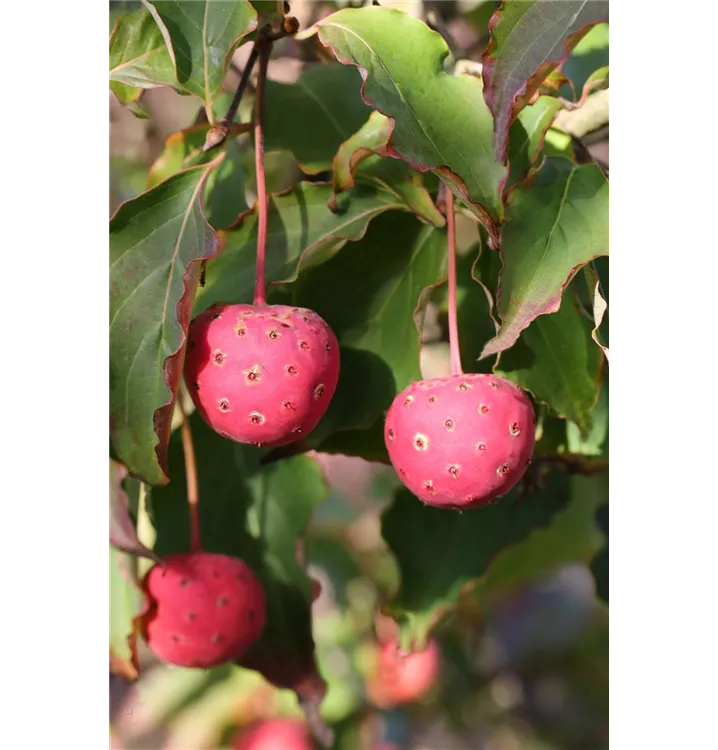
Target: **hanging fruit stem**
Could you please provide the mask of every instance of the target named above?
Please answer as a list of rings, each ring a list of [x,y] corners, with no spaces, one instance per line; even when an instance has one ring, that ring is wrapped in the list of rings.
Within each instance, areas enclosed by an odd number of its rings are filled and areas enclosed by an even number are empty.
[[[451,369],[452,375],[463,375],[460,353],[457,318],[457,303],[456,298],[457,284],[456,261],[455,216],[453,191],[447,188],[445,192],[446,200],[447,235],[448,257],[448,313],[449,335]]]
[[[257,190],[257,204],[258,226],[256,268],[254,305],[266,305],[265,267],[267,234],[267,214],[268,210],[264,161],[264,148],[263,127],[264,101],[268,63],[272,46],[272,40],[260,34],[256,43],[258,50],[258,75],[256,89],[254,118],[255,164]]]

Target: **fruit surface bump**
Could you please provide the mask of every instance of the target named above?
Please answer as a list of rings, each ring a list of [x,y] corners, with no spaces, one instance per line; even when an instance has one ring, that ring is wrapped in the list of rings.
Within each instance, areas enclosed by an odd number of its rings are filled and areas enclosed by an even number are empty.
[[[535,414],[530,400],[520,388],[504,378],[483,374],[467,374],[414,382],[397,396],[390,408],[385,423],[385,443],[393,466],[405,486],[427,505],[460,510],[485,506],[509,492],[523,476],[531,460],[535,441]]]
[[[143,586],[149,601],[149,607],[142,619],[142,632],[151,651],[163,662],[185,667],[208,668],[236,659],[259,637],[265,624],[266,614],[265,596],[261,584],[249,567],[239,558],[214,553],[196,552],[168,556],[164,560],[165,565],[155,564],[144,577]]]
[[[328,407],[337,386],[340,359],[338,342],[330,326],[316,313],[308,309],[279,305],[257,306],[245,304],[211,306],[190,323],[184,369],[185,382],[197,409],[206,422],[219,434],[238,442],[266,446],[285,445],[305,437],[313,430]]]
[[[233,750],[313,750],[313,746],[306,723],[296,718],[283,717],[261,721],[240,734],[233,746]]]

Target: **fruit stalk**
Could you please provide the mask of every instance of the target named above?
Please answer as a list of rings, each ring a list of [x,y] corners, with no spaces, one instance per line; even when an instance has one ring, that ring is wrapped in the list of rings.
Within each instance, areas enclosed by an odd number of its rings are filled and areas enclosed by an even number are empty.
[[[267,201],[264,159],[263,122],[265,88],[268,64],[272,46],[272,41],[260,35],[256,43],[258,48],[259,62],[255,101],[254,125],[255,147],[255,164],[257,191],[258,230],[254,305],[266,305],[265,290],[265,268],[267,229]]]
[[[448,251],[448,313],[449,335],[451,369],[452,375],[463,375],[461,363],[459,340],[458,334],[457,315],[456,288],[457,284],[456,261],[454,194],[447,187],[446,192],[447,241]]]
[[[182,402],[182,396],[181,391],[178,395],[177,402],[182,416],[181,433],[184,453],[188,503],[190,519],[190,548],[192,552],[201,552],[201,542],[198,505],[199,499],[197,474],[195,452],[188,417]]]

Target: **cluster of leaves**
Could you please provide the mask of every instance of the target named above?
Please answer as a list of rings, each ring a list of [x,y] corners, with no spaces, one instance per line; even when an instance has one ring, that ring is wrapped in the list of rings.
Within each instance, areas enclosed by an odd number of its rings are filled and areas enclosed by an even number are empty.
[[[404,640],[419,644],[464,595],[478,600],[567,560],[591,560],[601,543],[592,520],[600,502],[585,502],[572,491],[566,471],[594,472],[607,465],[608,249],[608,182],[596,163],[579,163],[569,145],[559,149],[547,139],[569,81],[586,96],[607,83],[607,72],[588,73],[572,58],[577,81],[558,71],[588,29],[607,20],[607,2],[504,2],[490,18],[491,41],[483,57],[483,75],[457,74],[444,37],[401,10],[372,7],[340,9],[319,22],[302,44],[320,46],[335,61],[307,66],[295,84],[269,82],[266,94],[265,146],[268,152],[290,153],[300,168],[296,182],[270,187],[267,262],[270,299],[312,308],[331,324],[340,342],[342,369],[338,390],[324,418],[301,448],[388,462],[382,436],[383,416],[397,392],[420,377],[420,316],[428,299],[445,308],[446,220],[436,204],[441,183],[456,194],[461,211],[477,222],[479,242],[459,259],[459,323],[463,366],[467,372],[495,371],[519,384],[533,396],[540,416],[534,487],[522,486],[496,506],[461,515],[427,508],[403,490],[383,516],[382,534],[399,567],[401,585],[386,607],[402,623]],[[232,0],[144,0],[141,9],[119,16],[110,36],[110,87],[120,101],[141,117],[143,90],[164,85],[198,99],[199,123],[172,135],[147,177],[147,191],[121,205],[110,221],[110,381],[112,456],[121,464],[111,463],[111,516],[122,539],[111,550],[117,593],[111,648],[128,675],[136,664],[132,623],[140,605],[128,554],[160,555],[189,549],[182,440],[174,428],[187,328],[191,317],[215,302],[251,302],[258,219],[251,177],[252,136],[231,136],[219,149],[203,151],[208,130],[222,117],[222,87],[235,49],[253,38],[262,14],[271,19],[279,5]],[[268,628],[247,662],[280,686],[298,688],[315,669],[310,610],[312,586],[295,556],[296,543],[327,490],[313,457],[282,457],[228,442],[191,417],[197,457],[203,542],[206,549],[244,556],[261,577],[269,600]],[[156,540],[151,552],[136,539],[137,506],[122,489],[136,496],[141,481]],[[574,538],[567,517],[586,530]]]

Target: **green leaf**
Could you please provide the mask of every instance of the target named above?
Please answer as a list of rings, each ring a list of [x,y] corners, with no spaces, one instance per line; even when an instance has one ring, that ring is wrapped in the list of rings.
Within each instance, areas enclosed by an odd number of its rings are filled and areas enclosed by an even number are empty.
[[[485,99],[493,115],[495,123],[494,147],[497,160],[501,161],[505,159],[509,127],[520,110],[528,103],[543,81],[563,61],[590,27],[608,18],[608,1],[603,0],[534,0],[519,2],[504,2],[492,19],[490,45],[482,56]]]
[[[570,421],[566,423],[566,445],[570,454],[601,457],[607,458],[608,446],[609,405],[608,390],[608,372],[606,372],[596,405],[592,412],[591,428],[587,433],[582,435],[579,426]]]
[[[489,30],[489,24],[492,17],[501,4],[500,0],[481,0],[469,12],[465,14],[466,19],[483,35]]]
[[[150,119],[150,113],[145,107],[143,99],[143,91],[138,89],[140,96],[133,101],[123,102],[127,108],[133,115],[139,119],[143,119],[145,120]],[[122,84],[118,84],[118,86],[122,86]],[[111,89],[113,88],[111,84]]]
[[[608,88],[609,84],[609,67],[605,66],[595,71],[587,78],[582,91],[582,99],[584,99],[592,92]]]
[[[594,89],[599,82],[607,79],[609,60],[609,23],[600,23],[590,29],[575,47],[561,67],[562,72],[572,81],[576,90],[580,92]]]
[[[109,40],[110,71],[110,87],[122,104],[132,104],[138,101],[144,89],[168,85],[177,87],[173,65],[161,32],[154,19],[145,7],[138,11],[120,16],[116,21]]]
[[[265,152],[264,162],[266,190],[268,195],[284,193],[299,183],[304,177],[292,153],[286,150]],[[243,153],[247,175],[247,191],[252,202],[256,199],[257,191],[254,158],[254,149],[248,149]]]
[[[315,446],[338,430],[370,427],[389,406],[396,394],[413,381],[421,378],[419,363],[420,336],[415,319],[423,307],[429,288],[445,279],[446,235],[430,226],[422,226],[412,215],[394,212],[379,217],[373,221],[363,239],[348,245],[326,262],[301,274],[295,286],[294,304],[305,306],[317,311],[333,328],[341,347],[341,371],[337,390],[324,417],[307,439],[308,444]]]
[[[218,230],[228,227],[236,221],[248,208],[245,192],[249,174],[246,155],[240,151],[236,140],[228,143],[222,160],[217,168],[211,172],[207,181],[205,202],[204,202],[207,220],[211,226]]]
[[[333,160],[333,183],[335,194],[330,201],[330,207],[335,208],[337,204],[336,195],[349,190],[355,183],[355,175],[365,181],[369,181],[395,193],[421,218],[439,228],[444,227],[446,219],[436,206],[424,184],[423,175],[412,169],[402,160],[387,158],[387,145],[393,126],[390,120],[377,111],[373,111],[366,123],[340,146]]]
[[[136,679],[139,672],[139,665],[136,644],[136,630],[135,619],[142,611],[144,604],[144,597],[137,579],[137,560],[131,555],[121,551],[113,546],[109,546],[110,580],[110,667],[112,671],[132,680]]]
[[[596,259],[591,266],[586,267],[587,274],[590,282],[593,297],[592,306],[595,325],[591,334],[593,339],[604,353],[607,361],[609,360],[609,348],[608,291],[609,287],[608,278],[608,257],[602,257]]]
[[[109,31],[111,32],[118,18],[131,12],[142,6],[140,0],[115,0],[109,10]]]
[[[333,160],[333,187],[337,193],[350,189],[354,184],[355,172],[362,161],[373,154],[388,155],[387,149],[393,126],[391,120],[377,111],[372,111],[366,122],[354,133],[340,145]],[[353,70],[344,66],[343,70]]]
[[[523,332],[513,347],[502,353],[495,371],[519,385],[547,404],[559,415],[574,422],[579,428],[582,434],[586,434],[592,424],[592,411],[598,398],[602,365],[601,353],[591,340],[591,324],[578,310],[570,286],[562,300],[558,311],[552,314],[540,316]]]
[[[434,169],[490,228],[501,215],[500,186],[506,175],[506,168],[493,159],[493,120],[482,96],[482,83],[478,78],[468,75],[452,76],[443,69],[449,50],[442,37],[419,20],[397,10],[379,7],[340,10],[319,22],[319,36],[322,43],[332,49],[341,63],[357,65],[365,71],[364,100],[395,122],[389,149],[416,169]]]
[[[110,519],[110,532],[109,537],[111,545],[125,552],[147,558],[155,561],[159,561],[155,554],[139,541],[135,524],[130,515],[129,499],[123,487],[123,482],[127,479],[128,475],[126,467],[110,458],[110,493],[109,497]]]
[[[251,0],[251,2],[258,14],[259,13],[277,13],[277,0]]]
[[[289,85],[267,80],[264,132],[266,150],[285,149],[291,151],[304,172],[314,174],[331,169],[334,156],[340,145],[363,125],[371,111],[362,101],[360,94],[361,78],[356,70],[338,65],[319,65],[306,68],[295,83]]]
[[[219,239],[205,219],[201,205],[201,193],[211,166],[185,170],[121,206],[110,221],[110,411],[111,434],[116,452],[131,474],[150,484],[166,484],[166,449],[175,397],[180,379],[187,331],[193,299],[199,276],[199,261],[213,256],[219,249]]]
[[[358,186],[352,191],[349,207],[345,214],[338,215],[329,210],[327,203],[332,193],[331,186],[322,184],[301,183],[287,193],[269,197],[266,275],[268,282],[288,281],[295,277],[299,265],[321,251],[339,246],[349,239],[357,239],[363,235],[371,219],[387,210],[404,208],[402,204],[393,194],[365,186]],[[199,291],[195,312],[199,313],[216,302],[251,302],[254,288],[257,228],[256,212],[250,212],[243,219],[238,229],[225,234],[226,247],[218,257],[206,265],[206,286]]]
[[[131,87],[115,81],[110,81],[110,89],[115,95],[119,102],[127,107],[139,119],[148,119],[148,115],[141,105],[140,100],[144,92],[143,89]]]
[[[153,187],[181,170],[207,163],[216,157],[216,153],[201,152],[210,125],[203,124],[199,125],[193,125],[187,128],[173,133],[166,138],[162,152],[150,167],[147,177],[147,188]]]
[[[439,228],[443,228],[446,223],[445,217],[438,209],[425,185],[424,175],[412,169],[404,162],[398,159],[370,156],[359,167],[357,174],[357,179],[377,185],[396,194],[407,206],[413,212],[423,221]]]
[[[544,404],[540,402],[536,406],[537,423],[536,432],[536,441],[532,460],[542,457],[550,458],[560,454],[565,454],[567,447],[567,421],[558,417]]]
[[[568,563],[588,563],[601,545],[604,538],[595,522],[596,509],[605,501],[607,494],[604,483],[605,475],[596,477],[572,477],[569,484],[570,500],[567,506],[556,514],[547,527],[536,529],[521,543],[503,550],[493,561],[485,574],[470,591],[469,598],[483,607],[494,597],[507,591],[511,588],[535,579],[539,576]],[[532,502],[532,495],[521,502]]]
[[[556,98],[547,96],[540,96],[535,103],[524,108],[511,126],[509,134],[509,159],[510,173],[503,192],[507,193],[515,185],[528,177],[534,169],[542,149],[546,133],[561,107],[560,103]]]
[[[326,497],[326,487],[320,466],[314,458],[297,456],[261,466],[263,451],[224,439],[208,427],[198,414],[194,414],[190,420],[198,470],[199,511],[202,546],[207,551],[236,556],[246,561],[261,580],[267,601],[267,623],[260,639],[242,661],[243,665],[260,671],[275,684],[296,689],[302,677],[315,672],[311,618],[312,584],[295,556],[298,539],[302,536],[314,509]],[[157,534],[155,551],[162,556],[190,550],[190,532],[181,435],[174,433],[169,445],[168,462],[173,481],[168,486],[152,490],[152,515]]]
[[[549,525],[557,513],[568,506],[570,499],[570,487],[565,474],[550,474],[546,488],[519,499],[517,488],[496,504],[462,513],[426,506],[404,488],[396,494],[394,502],[382,516],[382,534],[398,563],[402,583],[390,606],[391,613],[403,626],[405,637],[416,639],[419,649],[425,641],[430,630],[447,609],[456,605],[464,587],[487,575],[493,561],[499,554],[524,541],[536,530]],[[530,573],[539,571],[530,566]]]
[[[547,131],[545,136],[543,152],[546,157],[560,157],[575,160],[575,155],[571,136],[553,124]]]
[[[595,257],[608,254],[608,183],[598,167],[593,164],[578,166],[567,159],[548,157],[530,185],[520,185],[511,194],[509,201],[510,220],[503,226],[501,255],[503,266],[500,283],[498,308],[502,323],[499,333],[483,350],[482,357],[501,352],[514,345],[522,331],[541,315],[557,312],[563,291],[579,269]]]
[[[390,461],[386,447],[384,436],[384,421],[381,417],[371,427],[363,429],[345,430],[334,433],[320,442],[316,449],[319,453],[338,454],[363,458],[367,461],[389,465]]]
[[[191,3],[184,0],[159,0],[155,2],[143,0],[161,31],[167,45],[179,85],[187,92],[193,94],[202,100],[209,116],[213,113],[212,102],[219,92],[234,52],[244,37],[257,27],[257,13],[247,0],[239,2],[227,0],[195,0]]]
[[[553,97],[558,96],[562,88],[567,87],[571,95],[573,95],[572,83],[568,77],[558,70],[554,70],[541,83],[538,88],[538,93],[544,95],[548,95]]]
[[[236,138],[229,140],[223,152],[218,156],[216,152],[204,152],[202,150],[209,127],[208,123],[194,126],[173,133],[166,139],[163,151],[150,168],[146,185],[151,188],[181,170],[207,163],[213,159],[220,159],[218,166],[210,172],[204,191],[204,207],[207,220],[212,227],[219,230],[229,226],[243,213],[248,209],[245,193],[249,177],[248,164],[252,155],[241,151]]]

